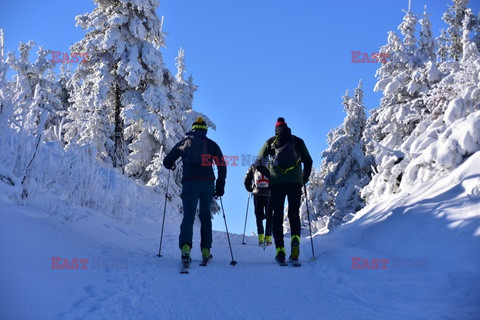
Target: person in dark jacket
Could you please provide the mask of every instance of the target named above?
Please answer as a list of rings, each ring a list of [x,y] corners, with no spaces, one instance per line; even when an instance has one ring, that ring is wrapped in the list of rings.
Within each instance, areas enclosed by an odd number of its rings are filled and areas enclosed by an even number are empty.
[[[275,125],[275,136],[267,140],[260,150],[255,165],[262,173],[269,173],[270,177],[271,195],[271,202],[273,209],[273,233],[276,249],[276,259],[280,262],[285,262],[286,252],[284,244],[283,223],[285,197],[288,198],[288,218],[290,223],[291,237],[291,260],[298,260],[299,254],[301,224],[300,219],[299,212],[302,190],[302,186],[307,183],[311,172],[313,161],[303,140],[291,134],[291,131],[284,119],[279,117]],[[303,171],[301,164],[303,162]]]
[[[200,202],[199,216],[201,224],[201,244],[202,258],[207,261],[210,257],[210,251],[212,244],[212,231],[211,208],[212,198],[222,197],[224,193],[225,182],[226,178],[226,167],[220,147],[212,140],[207,137],[207,125],[200,116],[192,125],[192,131],[188,132],[185,138],[176,144],[163,161],[165,168],[174,170],[176,160],[181,157],[183,169],[182,185],[183,219],[180,227],[179,244],[182,254],[182,261],[190,261],[190,253],[192,246],[193,230],[193,226],[198,202]],[[215,175],[213,169],[213,162],[217,167],[218,173],[218,177],[215,185]]]
[[[272,228],[273,218],[272,209],[270,203],[270,195],[269,176],[264,175],[253,166],[250,166],[245,176],[244,183],[246,190],[253,193],[254,205],[254,209],[256,220],[258,239],[260,246],[271,245],[272,243]],[[266,220],[265,230],[264,232],[263,221],[265,218]]]

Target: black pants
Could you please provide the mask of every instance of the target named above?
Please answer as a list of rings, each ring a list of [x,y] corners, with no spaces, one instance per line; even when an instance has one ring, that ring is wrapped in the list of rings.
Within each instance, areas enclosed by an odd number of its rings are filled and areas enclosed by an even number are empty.
[[[292,183],[285,183],[287,184],[273,185],[271,187],[271,202],[273,209],[274,216],[273,219],[273,234],[276,248],[284,247],[283,221],[285,198],[288,197],[288,216],[290,224],[291,235],[296,235],[300,236],[301,225],[300,221],[299,210],[302,191],[301,190],[302,186],[300,184]]]
[[[257,228],[257,234],[265,234],[270,237],[272,234],[273,217],[272,208],[270,204],[270,197],[261,195],[254,195],[254,203]],[[267,219],[266,220],[265,232],[263,225],[263,219]]]

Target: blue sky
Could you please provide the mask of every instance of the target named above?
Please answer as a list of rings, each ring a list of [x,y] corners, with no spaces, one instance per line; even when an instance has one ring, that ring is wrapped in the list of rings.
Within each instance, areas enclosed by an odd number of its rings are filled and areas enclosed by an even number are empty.
[[[161,0],[158,13],[165,16],[164,31],[168,33],[167,47],[162,50],[166,64],[175,73],[174,59],[180,46],[185,49],[188,74],[192,74],[199,89],[195,96],[194,109],[205,113],[216,123],[217,131],[210,130],[209,137],[216,140],[226,155],[256,154],[266,139],[273,135],[275,122],[278,116],[283,116],[294,134],[304,139],[317,168],[321,161],[320,153],[326,148],[326,135],[329,130],[341,124],[345,115],[342,108],[341,98],[347,88],[351,93],[361,78],[364,83],[366,109],[376,108],[381,95],[373,92],[377,64],[351,63],[353,51],[373,53],[386,43],[388,31],[397,29],[408,6],[408,0],[332,1],[308,0],[208,0],[202,1],[180,0]],[[84,31],[75,26],[74,16],[93,10],[93,1],[47,1],[17,0],[0,2],[0,28],[4,28],[6,51],[16,50],[20,41],[35,40],[38,44],[55,51],[69,52],[69,46],[82,38]],[[223,199],[230,232],[243,233],[247,195],[243,187],[243,177],[248,167],[228,167],[226,194]],[[412,10],[421,18],[426,3],[435,35],[446,25],[440,19],[451,0],[412,0]],[[224,230],[223,218],[220,214],[214,218],[214,229]],[[247,229],[247,234],[256,229],[251,207]],[[479,1],[471,1],[470,6],[476,14],[480,9]]]

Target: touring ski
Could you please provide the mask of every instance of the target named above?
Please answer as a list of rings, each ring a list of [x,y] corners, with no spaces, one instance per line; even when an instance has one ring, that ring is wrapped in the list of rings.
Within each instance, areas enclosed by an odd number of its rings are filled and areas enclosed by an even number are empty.
[[[191,259],[189,258],[187,259],[183,259],[180,271],[181,274],[189,274],[190,263]]]
[[[276,262],[281,266],[288,266],[288,264],[285,260],[281,261],[276,258],[275,257]]]
[[[180,268],[180,273],[183,274],[189,274],[189,265],[182,265],[181,270]]]
[[[292,265],[294,267],[301,267],[301,262],[298,260],[289,260],[289,261]]]
[[[203,259],[201,263],[200,262],[199,266],[207,266],[208,262],[214,257],[210,254],[208,258],[207,259]]]

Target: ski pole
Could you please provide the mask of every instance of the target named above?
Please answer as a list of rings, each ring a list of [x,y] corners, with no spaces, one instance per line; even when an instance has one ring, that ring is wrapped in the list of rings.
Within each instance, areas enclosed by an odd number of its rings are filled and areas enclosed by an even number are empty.
[[[161,252],[163,236],[165,219],[166,212],[166,208],[169,185],[170,175],[170,169],[168,172],[167,185],[166,189],[164,206],[163,215],[163,219],[162,224],[160,241],[158,257],[162,257]]]
[[[223,216],[225,223],[226,230],[227,236],[228,241],[231,255],[232,259],[232,260],[230,263],[230,265],[234,266],[238,263],[234,260],[232,248],[229,236],[228,228],[227,225],[226,218],[223,205],[222,199],[220,196],[220,200]]]
[[[304,184],[305,201],[306,203],[307,210],[307,214],[309,225],[310,237],[311,241],[312,257],[313,261],[315,258],[314,247],[313,243],[313,239],[311,225],[310,215],[309,211],[307,193],[306,184]]]
[[[244,240],[245,238],[245,233],[247,221],[249,205],[250,196],[250,192],[249,194],[248,192],[247,205],[245,220],[244,229],[243,233],[242,244],[244,245],[246,244]]]

